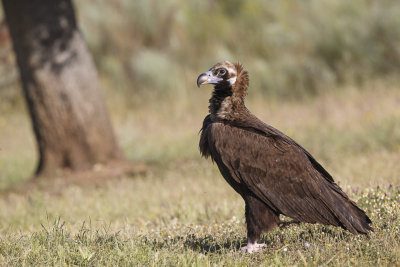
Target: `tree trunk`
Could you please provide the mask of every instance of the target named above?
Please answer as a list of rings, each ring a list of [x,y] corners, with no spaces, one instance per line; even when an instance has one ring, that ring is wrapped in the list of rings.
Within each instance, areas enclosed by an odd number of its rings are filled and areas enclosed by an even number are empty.
[[[17,58],[23,89],[28,106],[40,154],[40,158],[36,174],[49,176],[57,170],[66,168],[73,171],[89,168],[94,164],[122,158],[120,151],[116,143],[113,131],[100,89],[96,70],[94,64],[82,35],[77,26],[74,9],[71,0],[2,0],[5,13]]]

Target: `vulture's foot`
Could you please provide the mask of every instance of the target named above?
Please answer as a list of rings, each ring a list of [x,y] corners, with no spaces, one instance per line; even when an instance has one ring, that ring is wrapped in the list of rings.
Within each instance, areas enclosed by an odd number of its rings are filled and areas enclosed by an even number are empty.
[[[260,252],[265,248],[267,247],[267,245],[263,243],[259,244],[256,242],[254,243],[248,242],[247,246],[242,247],[241,250],[242,251],[249,253]]]

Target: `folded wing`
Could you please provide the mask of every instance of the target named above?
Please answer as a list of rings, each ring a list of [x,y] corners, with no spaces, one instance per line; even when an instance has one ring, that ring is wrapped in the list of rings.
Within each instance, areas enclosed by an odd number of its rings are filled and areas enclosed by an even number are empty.
[[[294,141],[279,131],[265,124],[253,120],[253,124],[239,123],[233,124],[213,123],[208,142],[212,145],[211,153],[218,164],[223,164],[231,177],[224,177],[228,180],[232,179],[239,182],[244,187],[255,195],[273,210],[299,221],[312,223],[316,222],[343,227],[353,233],[365,233],[372,228],[368,225],[371,221],[362,210],[358,208],[334,182],[329,174],[308,152]]]

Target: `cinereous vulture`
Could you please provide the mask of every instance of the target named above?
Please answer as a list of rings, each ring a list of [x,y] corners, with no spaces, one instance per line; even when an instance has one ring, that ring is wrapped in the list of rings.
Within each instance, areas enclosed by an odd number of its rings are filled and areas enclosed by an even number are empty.
[[[248,73],[240,63],[235,64],[225,61],[215,65],[208,71],[200,75],[197,80],[197,85],[214,84],[214,90],[209,101],[209,114],[205,117],[201,131],[201,136],[199,145],[202,156],[206,158],[210,157],[217,165],[223,177],[244,200],[248,242],[246,246],[241,249],[250,253],[261,250],[266,245],[257,243],[262,232],[270,230],[280,224],[279,214],[283,214],[298,222],[317,223],[342,227],[354,234],[365,234],[371,229],[370,225],[371,221],[362,209],[357,207],[334,181],[331,175],[316,161],[312,155],[296,142],[278,130],[258,119],[245,107],[245,97],[247,93],[249,82]]]

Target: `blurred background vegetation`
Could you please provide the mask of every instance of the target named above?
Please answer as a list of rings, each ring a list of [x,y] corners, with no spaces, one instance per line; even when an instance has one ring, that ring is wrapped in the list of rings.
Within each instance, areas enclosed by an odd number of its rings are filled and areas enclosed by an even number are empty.
[[[220,60],[241,61],[250,72],[252,90],[273,97],[297,99],[315,95],[322,91],[334,89],[345,83],[360,85],[372,79],[391,76],[393,80],[400,69],[400,2],[395,0],[375,1],[371,0],[279,1],[247,1],[233,0],[229,1],[139,0],[132,1],[120,0],[92,0],[88,1],[75,1],[80,25],[95,59],[105,91],[111,95],[118,95],[125,104],[142,102],[143,96],[154,93],[166,97],[187,95],[187,91],[193,90],[196,74]],[[12,77],[16,81],[15,69],[2,65],[1,70],[0,93],[3,100],[7,95],[7,101],[18,97]],[[6,57],[3,51],[2,60]]]
[[[324,90],[333,89],[344,83],[353,83],[359,85],[373,78],[386,77],[398,73],[400,69],[400,2],[395,0],[371,1],[361,0],[349,1],[345,0],[305,1],[249,1],[233,0],[229,1],[137,0],[133,1],[113,0],[75,1],[78,10],[81,26],[107,88],[117,92],[133,94],[139,98],[141,94],[151,91],[157,93],[177,95],[186,90],[193,90],[195,78],[199,72],[221,60],[241,61],[250,72],[252,90],[272,96],[287,98],[300,98],[316,94]]]
[[[241,61],[250,72],[249,100],[251,111],[297,140],[323,161],[342,157],[343,153],[363,155],[379,150],[397,153],[400,149],[399,105],[398,101],[400,61],[400,2],[395,0],[260,1],[170,0],[166,1],[146,0],[88,0],[74,2],[80,25],[97,66],[101,83],[121,147],[130,159],[158,163],[191,159],[199,160],[197,145],[197,132],[207,110],[208,88],[197,89],[195,82],[198,75],[220,60]],[[3,150],[20,151],[13,157],[3,152],[2,170],[6,169],[4,176],[26,177],[27,173],[32,173],[35,155],[35,147],[29,128],[28,116],[10,116],[25,109],[11,46],[2,26],[0,30],[0,134],[4,141],[0,143]],[[372,91],[363,95],[344,92],[349,90],[359,92]],[[28,139],[23,145],[18,145],[22,139]],[[344,162],[339,160],[336,165],[340,166]],[[323,97],[312,103],[316,97]],[[355,127],[354,122],[361,122]]]

